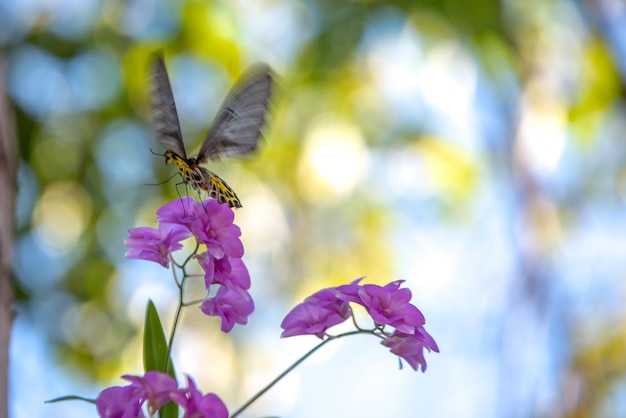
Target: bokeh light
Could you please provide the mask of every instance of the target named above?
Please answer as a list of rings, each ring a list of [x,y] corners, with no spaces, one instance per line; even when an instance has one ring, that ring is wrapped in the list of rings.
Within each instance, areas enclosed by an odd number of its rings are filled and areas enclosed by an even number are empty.
[[[178,293],[170,272],[157,265],[124,258],[126,230],[138,226],[156,227],[155,209],[192,191],[182,185],[174,167],[165,165],[151,125],[147,65],[155,50],[164,53],[188,154],[196,152],[232,83],[247,66],[262,60],[276,72],[276,89],[265,137],[254,155],[205,164],[235,189],[244,206],[236,211],[257,308],[248,325],[223,336],[215,319],[203,316],[195,305],[185,308],[173,353],[178,375],[192,374],[204,392],[216,392],[233,411],[316,343],[314,337],[280,340],[280,322],[288,309],[319,288],[346,283],[364,275],[372,284],[404,279],[442,352],[428,355],[426,374],[398,369],[397,359],[375,341],[360,337],[324,347],[249,409],[248,416],[470,417],[574,417],[626,415],[624,309],[626,158],[623,136],[626,126],[626,9],[620,0],[528,2],[500,1],[410,2],[176,1],[0,0],[0,42],[5,75],[1,90],[11,105],[19,158],[14,269],[17,298],[10,361],[10,416],[96,416],[93,406],[71,401],[44,406],[43,400],[70,394],[93,397],[105,386],[120,383],[119,375],[141,373],[142,330],[147,300],[153,300],[169,333]],[[191,284],[187,297],[203,298],[202,283]]]

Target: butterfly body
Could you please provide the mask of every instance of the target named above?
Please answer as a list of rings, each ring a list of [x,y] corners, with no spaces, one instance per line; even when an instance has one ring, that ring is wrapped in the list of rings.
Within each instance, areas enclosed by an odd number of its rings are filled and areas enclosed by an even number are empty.
[[[194,190],[206,192],[221,203],[227,204],[231,207],[238,208],[243,207],[234,190],[222,179],[214,173],[201,166],[196,158],[184,158],[169,150],[164,153],[166,164],[173,163],[177,165],[184,183],[190,185]]]
[[[168,149],[164,154],[165,162],[176,164],[184,183],[190,185],[193,189],[206,192],[221,203],[237,208],[242,206],[234,190],[218,176],[200,165],[210,160],[217,160],[224,156],[229,157],[246,155],[255,150],[261,137],[261,131],[265,122],[273,81],[270,68],[265,65],[259,65],[252,67],[243,74],[229,93],[215,119],[196,157],[187,157],[183,141],[174,99],[162,56],[156,56],[152,65],[152,73],[155,87],[152,94],[153,108],[153,117],[159,142]]]

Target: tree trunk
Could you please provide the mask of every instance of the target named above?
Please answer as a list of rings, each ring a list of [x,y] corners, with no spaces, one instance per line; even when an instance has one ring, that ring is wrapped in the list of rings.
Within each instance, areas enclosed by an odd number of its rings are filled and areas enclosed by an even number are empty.
[[[8,418],[8,354],[13,316],[13,302],[14,296],[12,274],[13,244],[14,230],[14,206],[16,186],[16,169],[17,165],[16,140],[12,116],[3,86],[5,78],[4,71],[4,58],[0,49],[0,418]]]

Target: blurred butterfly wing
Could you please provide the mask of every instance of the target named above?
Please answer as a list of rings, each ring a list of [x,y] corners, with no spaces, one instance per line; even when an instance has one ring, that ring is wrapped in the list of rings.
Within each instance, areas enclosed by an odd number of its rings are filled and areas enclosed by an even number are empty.
[[[164,61],[162,56],[156,54],[151,65],[152,87],[151,97],[152,103],[152,115],[158,139],[163,146],[186,159],[186,155],[174,99]]]
[[[271,71],[267,65],[259,64],[247,70],[240,78],[228,94],[201,148],[197,158],[198,162],[205,162],[209,159],[214,160],[224,157],[231,157],[245,155],[256,149],[266,117],[273,83]]]

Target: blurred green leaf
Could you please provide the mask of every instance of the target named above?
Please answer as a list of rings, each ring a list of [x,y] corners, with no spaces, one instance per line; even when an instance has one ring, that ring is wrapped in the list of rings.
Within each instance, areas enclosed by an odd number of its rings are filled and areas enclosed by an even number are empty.
[[[162,418],[177,418],[178,416],[178,406],[174,403],[170,401],[161,408],[159,413],[159,417]]]
[[[167,363],[167,372],[165,369],[166,360],[168,352],[167,342],[158,313],[152,301],[149,299],[146,311],[146,316],[144,334],[144,368],[145,372],[154,370],[155,371],[165,372],[175,378],[175,374],[171,360]]]
[[[87,398],[79,396],[73,395],[67,395],[69,396],[65,396],[59,397],[45,401],[45,403],[53,403],[72,400],[79,400],[95,404],[95,399]]]
[[[175,379],[175,373],[171,357],[167,363],[167,371],[165,366],[168,353],[168,348],[167,343],[161,322],[157,311],[152,301],[150,299],[147,304],[144,334],[144,372],[153,371],[165,372]],[[160,409],[160,418],[174,418],[178,417],[178,406],[171,402],[169,402]]]

